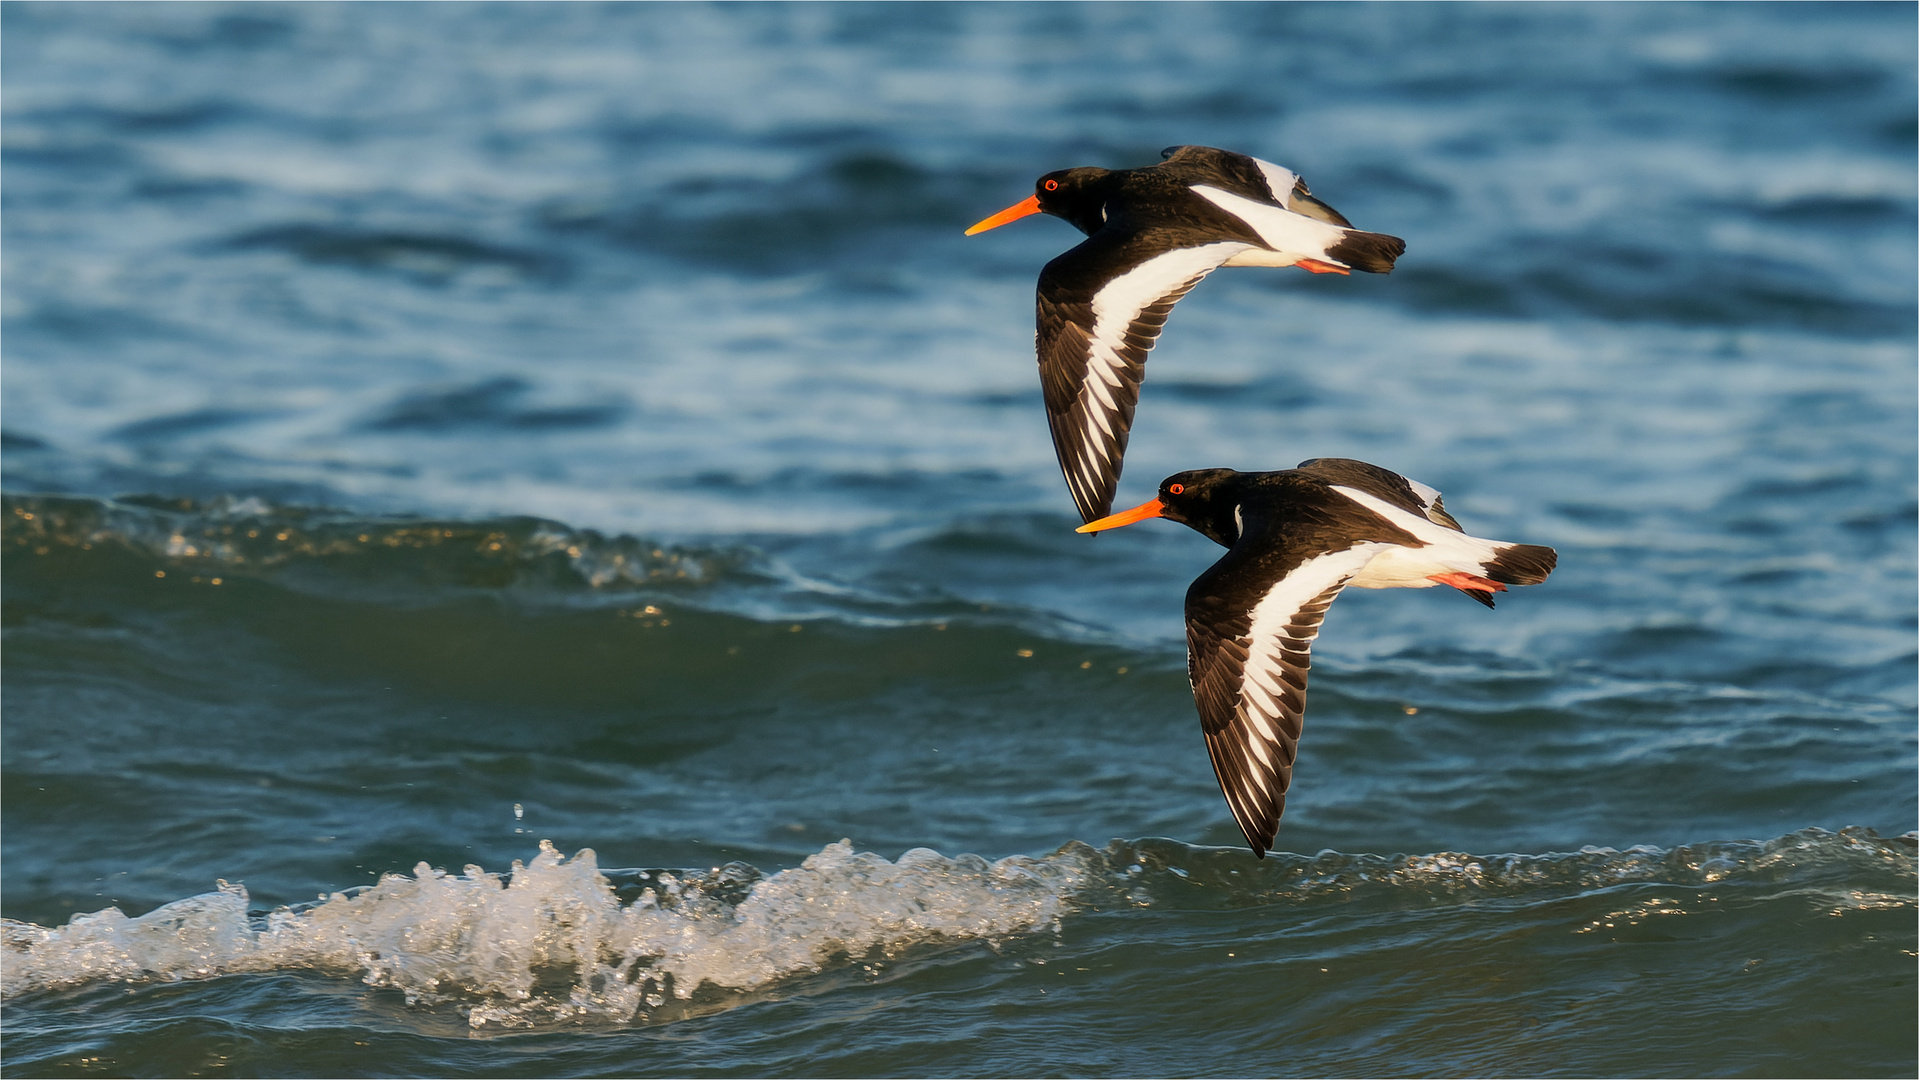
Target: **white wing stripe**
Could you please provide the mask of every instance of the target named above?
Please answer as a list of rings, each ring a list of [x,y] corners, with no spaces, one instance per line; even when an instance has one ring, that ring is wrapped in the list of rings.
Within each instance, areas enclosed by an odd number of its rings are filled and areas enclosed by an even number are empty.
[[[1272,250],[1310,257],[1331,259],[1327,251],[1343,239],[1348,230],[1275,206],[1259,202],[1207,185],[1190,185],[1190,189],[1241,220],[1258,234]],[[1283,203],[1285,194],[1278,196]]]
[[[1270,189],[1274,201],[1285,206],[1299,178],[1296,174],[1285,168],[1258,158],[1252,158],[1260,169]]]
[[[1089,330],[1089,371],[1081,392],[1081,408],[1086,408],[1091,391],[1098,389],[1106,409],[1116,408],[1110,394],[1104,393],[1105,386],[1117,388],[1123,384],[1123,373],[1128,365],[1124,358],[1125,338],[1133,322],[1148,307],[1196,279],[1205,276],[1235,254],[1253,247],[1241,242],[1222,242],[1176,249],[1157,256],[1108,281],[1092,298],[1093,325]]]
[[[1117,407],[1111,390],[1120,384],[1107,378],[1107,373],[1111,371],[1110,367],[1104,369],[1096,367],[1093,371],[1101,377],[1086,379],[1086,388],[1088,392],[1081,397],[1095,397],[1108,411]]]
[[[1416,515],[1363,491],[1341,485],[1331,485],[1332,489],[1378,515],[1392,525],[1409,533],[1435,550],[1427,554],[1437,556],[1448,552],[1479,560],[1489,560],[1496,556],[1496,550],[1504,544],[1472,536],[1439,524],[1422,515]]]
[[[1428,485],[1409,478],[1403,478],[1415,493],[1422,501],[1425,508],[1429,509],[1441,498],[1441,493]]]
[[[1233,255],[1251,246],[1236,240],[1174,249],[1149,259],[1106,283],[1093,297],[1091,306],[1097,321],[1092,337],[1096,341],[1110,341],[1115,348],[1123,342],[1120,336],[1141,311],[1189,281],[1212,271]],[[1119,324],[1116,328],[1108,324],[1108,316],[1116,316]],[[1108,337],[1116,329],[1117,335]]]
[[[1305,561],[1275,583],[1255,606],[1246,639],[1247,659],[1241,681],[1240,698],[1243,712],[1251,722],[1255,709],[1253,703],[1266,696],[1274,705],[1269,715],[1277,720],[1284,694],[1277,688],[1281,649],[1289,645],[1299,652],[1302,641],[1293,637],[1286,628],[1303,608],[1327,590],[1354,576],[1388,544],[1362,543],[1344,550],[1322,554]]]
[[[1104,381],[1097,378],[1088,378],[1085,389],[1080,389],[1080,409],[1103,420],[1101,425],[1107,436],[1114,433],[1105,422],[1105,416],[1119,407],[1113,400],[1113,393]]]
[[[1279,678],[1263,664],[1256,662],[1257,658],[1249,653],[1247,665],[1247,674],[1251,683],[1264,690],[1268,697],[1276,704],[1283,692]]]
[[[1257,786],[1261,794],[1266,794],[1270,789],[1270,783],[1267,778],[1266,770],[1256,769],[1248,769],[1247,773]]]

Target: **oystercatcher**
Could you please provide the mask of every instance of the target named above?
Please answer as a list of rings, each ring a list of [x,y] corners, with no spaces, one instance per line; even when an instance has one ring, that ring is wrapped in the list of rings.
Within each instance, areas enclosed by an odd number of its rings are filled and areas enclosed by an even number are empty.
[[[1084,521],[1109,514],[1147,357],[1173,306],[1205,276],[1221,266],[1299,266],[1316,273],[1389,272],[1406,245],[1396,237],[1354,230],[1343,216],[1312,196],[1303,180],[1286,168],[1240,154],[1199,145],[1165,149],[1160,165],[1118,172],[1088,166],[1048,173],[1036,182],[1035,195],[970,227],[969,236],[1038,212],[1062,217],[1090,238],[1044,266],[1038,281],[1036,346],[1045,402],[1059,463]]]
[[[1491,608],[1493,592],[1544,581],[1557,564],[1553,548],[1473,538],[1445,511],[1438,491],[1379,467],[1350,459],[1313,459],[1291,470],[1251,474],[1220,468],[1183,472],[1163,480],[1157,498],[1131,510],[1083,525],[1078,532],[1101,531],[1155,516],[1182,522],[1230,550],[1188,589],[1185,608],[1190,680],[1217,779],[1236,819],[1256,856],[1270,849],[1283,811],[1302,725],[1310,648],[1327,609],[1343,588],[1421,588],[1447,584]]]

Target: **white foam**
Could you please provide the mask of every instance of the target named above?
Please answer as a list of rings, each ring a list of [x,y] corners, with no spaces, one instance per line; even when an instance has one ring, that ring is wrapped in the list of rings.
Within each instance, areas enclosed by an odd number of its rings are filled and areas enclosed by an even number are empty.
[[[992,863],[971,854],[951,858],[917,848],[892,861],[841,842],[826,847],[799,866],[757,881],[736,905],[728,905],[664,874],[633,903],[621,904],[589,849],[565,860],[545,841],[538,856],[506,877],[469,866],[458,876],[420,864],[412,877],[389,874],[376,886],[305,908],[276,910],[262,924],[248,919],[246,889],[230,883],[131,919],[115,908],[78,916],[58,929],[0,920],[0,991],[6,995],[102,980],[181,980],[235,973],[302,968],[359,973],[367,984],[401,989],[410,1003],[454,1002],[475,1026],[528,1024],[583,1016],[625,1020],[674,998],[689,999],[703,985],[742,992],[848,960],[931,942],[988,941],[1055,925],[1098,859],[1091,849],[1075,844],[1044,858],[1011,857]]]

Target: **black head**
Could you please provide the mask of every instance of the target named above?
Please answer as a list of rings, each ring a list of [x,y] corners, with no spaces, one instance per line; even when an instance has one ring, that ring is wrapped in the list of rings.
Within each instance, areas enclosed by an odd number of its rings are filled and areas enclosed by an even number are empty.
[[[1187,525],[1223,546],[1232,547],[1240,537],[1238,509],[1244,486],[1242,474],[1230,469],[1208,469],[1183,472],[1167,478],[1160,486],[1157,498],[1134,508],[1083,525],[1076,531],[1086,533],[1105,531],[1152,517],[1162,517]]]
[[[1062,218],[1089,235],[1104,224],[1103,206],[1108,195],[1109,181],[1115,174],[1109,170],[1095,167],[1078,167],[1049,173],[1036,180],[1035,195],[1039,211]]]
[[[1062,218],[1089,235],[1105,223],[1104,205],[1108,194],[1109,178],[1117,175],[1108,170],[1092,167],[1081,167],[1048,173],[1036,181],[1034,195],[977,223],[965,231],[970,236],[1037,213],[1045,213]]]
[[[1230,547],[1239,539],[1240,527],[1236,511],[1243,494],[1242,474],[1234,470],[1221,468],[1185,471],[1166,478],[1159,487],[1158,498],[1161,508],[1159,516],[1185,524],[1223,546]]]

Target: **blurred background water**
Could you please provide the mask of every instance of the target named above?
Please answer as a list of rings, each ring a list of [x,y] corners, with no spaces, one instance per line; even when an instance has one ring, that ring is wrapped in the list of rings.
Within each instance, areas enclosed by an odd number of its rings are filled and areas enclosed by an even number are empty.
[[[1914,1064],[1916,126],[1912,5],[6,5],[4,28],[4,916],[8,1075],[1355,1074],[1912,1075]],[[1151,361],[1118,505],[1140,502],[1171,471],[1357,456],[1433,484],[1472,533],[1558,547],[1559,572],[1488,612],[1446,590],[1348,594],[1328,617],[1279,854],[1246,853],[1212,779],[1185,680],[1180,597],[1217,549],[1170,524],[1081,538],[1046,435],[1030,348],[1036,270],[1079,236],[1044,217],[968,240],[960,231],[1066,165],[1139,166],[1171,143],[1215,144],[1287,164],[1358,225],[1409,241],[1391,277],[1222,272],[1181,303]]]

